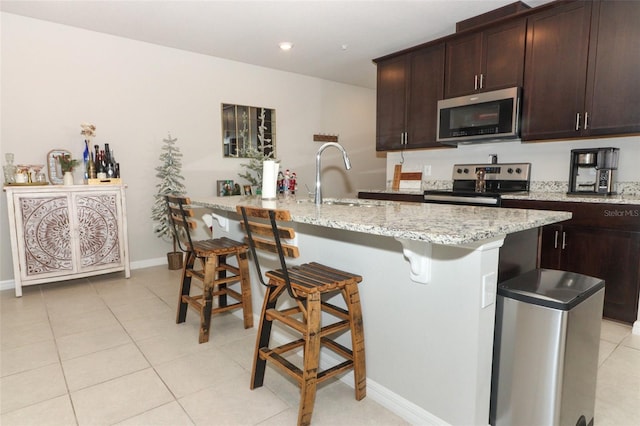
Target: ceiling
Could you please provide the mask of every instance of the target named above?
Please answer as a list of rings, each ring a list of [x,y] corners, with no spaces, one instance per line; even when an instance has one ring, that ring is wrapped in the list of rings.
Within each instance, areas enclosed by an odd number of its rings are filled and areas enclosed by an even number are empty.
[[[204,1],[175,0],[171,1],[151,0],[128,1],[116,0],[89,1],[85,0],[64,1],[0,0],[0,10],[6,12],[155,44],[266,67],[369,88],[375,88],[376,69],[371,60],[454,32],[455,23],[511,3],[515,0],[300,0],[294,1],[262,0]],[[294,48],[287,52],[281,51],[277,45],[283,41],[293,42]],[[534,7],[550,0],[526,0],[527,5]]]

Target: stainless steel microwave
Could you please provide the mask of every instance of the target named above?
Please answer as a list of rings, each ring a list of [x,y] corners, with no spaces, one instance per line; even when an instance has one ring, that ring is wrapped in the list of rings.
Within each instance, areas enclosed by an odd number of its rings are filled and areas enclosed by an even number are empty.
[[[448,99],[438,101],[437,134],[437,142],[454,145],[519,139],[520,125],[520,88],[515,87]]]

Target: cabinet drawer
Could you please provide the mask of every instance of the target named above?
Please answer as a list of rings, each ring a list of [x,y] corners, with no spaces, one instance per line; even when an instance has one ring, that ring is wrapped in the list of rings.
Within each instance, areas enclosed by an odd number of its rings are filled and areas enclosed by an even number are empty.
[[[569,223],[575,225],[594,227],[604,229],[614,229],[635,232],[640,232],[640,205],[635,205],[603,203],[562,202],[546,201],[511,200],[503,200],[502,206],[508,208],[517,208],[543,210],[564,211],[572,212],[573,216]]]

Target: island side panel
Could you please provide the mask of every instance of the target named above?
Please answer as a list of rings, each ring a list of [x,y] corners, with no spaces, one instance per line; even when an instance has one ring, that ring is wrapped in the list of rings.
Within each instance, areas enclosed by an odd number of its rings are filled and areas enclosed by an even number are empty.
[[[362,275],[365,280],[359,285],[364,319],[368,387],[376,389],[368,395],[389,407],[389,400],[399,401],[398,414],[422,424],[488,424],[495,302],[481,308],[483,280],[485,276],[487,290],[495,294],[497,278],[498,252],[502,242],[500,238],[472,247],[432,245],[433,271],[431,284],[418,284],[409,279],[409,262],[403,257],[401,244],[392,238],[295,223],[302,255],[296,262],[318,261]],[[229,214],[231,221],[228,233],[216,227],[215,233],[241,240],[242,236],[236,214]],[[251,267],[254,306],[261,306],[264,291]],[[350,347],[348,335],[340,342]],[[345,383],[352,385],[351,379],[347,376]]]

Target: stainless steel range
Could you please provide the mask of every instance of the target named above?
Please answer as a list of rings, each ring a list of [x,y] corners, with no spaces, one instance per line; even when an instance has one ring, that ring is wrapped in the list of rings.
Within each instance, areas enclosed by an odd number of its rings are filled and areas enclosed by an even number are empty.
[[[453,166],[453,191],[424,190],[424,203],[437,203],[471,205],[479,205],[499,207],[501,203],[501,194],[519,192],[529,192],[531,163],[507,163],[501,164],[494,163],[490,164],[457,164]]]
[[[453,166],[453,191],[424,191],[423,199],[425,203],[455,204],[460,205],[494,207],[500,207],[502,202],[502,194],[529,193],[531,163],[494,163],[492,158],[490,164],[457,164]],[[498,283],[536,268],[538,251],[538,228],[530,229],[506,235],[499,253],[498,270]]]

